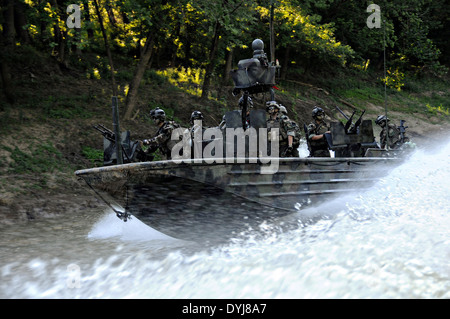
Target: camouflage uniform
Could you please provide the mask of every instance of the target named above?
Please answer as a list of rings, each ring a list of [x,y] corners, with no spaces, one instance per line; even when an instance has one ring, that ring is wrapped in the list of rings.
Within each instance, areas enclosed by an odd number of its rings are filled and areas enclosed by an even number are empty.
[[[298,149],[299,143],[296,144],[296,136],[298,133],[295,127],[296,123],[290,120],[288,116],[284,115],[278,115],[275,119],[269,118],[267,121],[267,127],[270,133],[271,128],[279,128],[280,139],[279,146],[280,157],[285,156],[285,153],[288,148],[288,136],[293,136],[294,140],[292,147],[292,152],[289,156],[299,157]],[[299,141],[300,136],[297,140]]]
[[[314,123],[309,124],[307,131],[307,137],[309,141],[311,148],[310,152],[312,157],[330,157],[329,148],[327,141],[324,137],[318,140],[312,140],[312,136],[313,137],[317,135],[321,135],[330,130],[330,125],[323,121],[318,124]]]
[[[390,149],[395,149],[401,146],[400,136],[400,132],[398,128],[393,124],[388,124],[389,143],[388,145]],[[380,133],[380,144],[381,148],[385,148],[387,139],[386,136],[386,129],[383,127]]]
[[[397,127],[393,124],[389,124],[389,119],[384,115],[379,115],[375,121],[375,123],[381,127],[380,138],[380,145],[383,150],[386,146],[387,141],[386,130],[385,128],[387,122],[388,124],[388,137],[389,135],[388,144],[388,148],[393,149],[397,149],[401,147],[403,143],[408,142],[409,138],[403,135],[403,139],[399,127]],[[403,127],[403,122],[401,122],[401,127]]]
[[[173,130],[180,127],[176,122],[172,121],[165,121],[161,127],[160,126],[156,134],[152,139],[143,141],[145,145],[150,145],[151,152],[155,151],[159,148],[161,152],[166,158],[167,160],[171,160],[171,151],[175,144],[176,144],[180,141],[175,140],[171,140]]]
[[[301,132],[300,128],[296,122],[292,120],[286,115],[282,115],[282,119],[284,116],[286,119],[286,130],[289,132],[293,132],[293,134],[287,134],[293,136],[293,145],[292,143],[293,148],[293,152],[292,156],[297,157],[299,157],[298,149],[300,145],[301,133]]]

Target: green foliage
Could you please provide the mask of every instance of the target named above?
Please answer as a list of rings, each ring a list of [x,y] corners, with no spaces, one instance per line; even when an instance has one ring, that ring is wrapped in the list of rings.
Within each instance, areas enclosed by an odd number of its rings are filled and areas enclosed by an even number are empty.
[[[2,149],[9,152],[12,161],[9,165],[9,172],[18,174],[27,173],[42,173],[51,172],[55,170],[61,170],[65,166],[62,162],[62,153],[54,147],[50,142],[47,142],[36,145],[31,145],[27,151],[23,151],[16,146],[13,148],[2,145]]]
[[[345,66],[349,59],[352,59],[355,53],[351,47],[344,44],[335,37],[336,28],[334,23],[320,23],[321,17],[307,9],[307,6],[302,5],[297,1],[278,1],[274,11],[275,31],[277,35],[276,41],[278,49],[282,50],[289,47],[291,51],[289,64],[293,67],[296,65],[307,67],[322,65],[329,66],[333,65],[338,66]],[[262,19],[269,21],[270,10],[268,6],[259,6],[257,9]]]
[[[43,115],[50,118],[62,118],[66,119],[81,118],[87,118],[92,116],[92,113],[85,109],[84,104],[85,101],[91,97],[84,95],[77,97],[66,97],[62,96],[60,97],[48,96],[46,100],[43,101],[41,106],[44,112]]]
[[[404,81],[405,77],[404,73],[399,71],[398,67],[397,69],[393,70],[387,70],[386,78],[382,80],[384,84],[385,83],[387,87],[392,88],[398,91],[401,91],[402,87],[405,85]]]
[[[250,44],[254,38],[261,38],[266,44],[265,50],[269,55],[269,24],[271,13],[271,4],[274,4],[274,23],[276,55],[282,65],[287,65],[287,74],[294,80],[318,71],[335,74],[349,67],[365,72],[370,68],[382,71],[384,33],[386,37],[387,65],[391,73],[386,80],[389,86],[397,90],[403,88],[409,74],[431,74],[437,76],[447,73],[449,60],[449,26],[450,4],[445,0],[414,0],[409,2],[381,0],[375,2],[381,7],[382,29],[369,29],[366,24],[369,13],[365,10],[371,2],[331,0],[262,0],[258,1],[224,0],[217,1],[205,0],[113,0],[100,3],[100,13],[112,51],[113,59],[121,58],[124,65],[136,65],[136,60],[140,59],[145,44],[149,39],[153,40],[153,55],[149,63],[152,69],[147,70],[143,80],[160,86],[167,80],[161,76],[162,69],[175,70],[197,70],[203,78],[207,72],[218,81],[224,74],[226,53],[234,49],[233,66],[241,58],[248,58],[251,54]],[[91,0],[81,0],[81,29],[69,29],[66,24],[67,14],[65,10],[71,1],[47,1],[28,0],[19,2],[24,6],[18,6],[14,14],[21,17],[24,24],[16,27],[13,48],[0,53],[1,57],[11,65],[28,60],[28,67],[41,64],[45,56],[52,56],[64,65],[84,68],[86,76],[91,79],[110,79],[111,71],[97,13]],[[81,107],[61,107],[59,99],[50,99],[44,102],[47,116],[58,118],[86,115]],[[117,79],[124,87],[132,81],[134,74],[129,70],[115,69]],[[0,22],[2,31],[7,30],[7,12],[5,11]],[[198,89],[190,88],[191,93],[198,95]],[[201,79],[195,79],[194,84],[198,85]],[[175,80],[170,74],[169,81]],[[22,34],[25,29],[27,37]]]
[[[444,108],[442,105],[442,104],[435,107],[431,106],[428,102],[426,105],[427,110],[432,114],[437,115],[449,116],[450,115],[449,110],[448,108]]]
[[[88,146],[83,146],[82,151],[82,155],[90,161],[93,165],[102,166],[103,164],[103,150],[100,150],[92,148]]]
[[[163,76],[173,85],[178,87],[184,91],[193,95],[201,96],[201,85],[203,80],[204,74],[204,70],[198,68],[196,69],[187,67],[189,68],[168,68],[157,72],[157,74]]]

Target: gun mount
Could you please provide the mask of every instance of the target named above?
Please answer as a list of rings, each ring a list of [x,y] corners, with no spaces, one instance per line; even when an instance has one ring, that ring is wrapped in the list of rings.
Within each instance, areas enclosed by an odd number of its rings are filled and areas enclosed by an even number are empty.
[[[349,118],[337,105],[336,108],[344,117],[347,121],[344,127],[346,135],[347,134],[357,134],[362,121],[362,118],[365,113],[365,110],[363,111],[358,119],[354,124],[353,122],[353,118],[356,112],[356,110],[354,111],[353,112],[351,116]]]
[[[238,69],[230,71],[230,73],[235,85],[233,90],[233,94],[236,95],[242,90],[246,91],[250,94],[253,94],[266,92],[270,92],[272,96],[272,100],[274,100],[273,86],[275,85],[275,76],[277,67],[274,62],[269,62],[266,53],[264,53],[264,44],[262,40],[257,39],[252,42],[253,58],[241,60],[238,63]]]
[[[100,132],[104,137],[103,141],[104,153],[104,166],[117,164],[117,159],[116,142],[115,133],[106,127],[102,124],[98,124],[92,127]],[[121,146],[123,161],[124,163],[128,163],[136,161],[141,156],[146,154],[140,148],[139,140],[134,142],[130,140],[130,131],[126,131],[121,133]]]
[[[353,118],[356,112],[355,110],[349,118],[337,105],[336,108],[344,117],[348,121],[344,124],[340,122],[335,122],[331,123],[331,135],[332,137],[330,147],[335,153],[335,157],[354,157],[365,156],[366,150],[370,148],[378,148],[378,145],[376,144],[371,120],[362,120],[363,115],[365,114],[365,109],[361,114],[355,123],[353,123]]]

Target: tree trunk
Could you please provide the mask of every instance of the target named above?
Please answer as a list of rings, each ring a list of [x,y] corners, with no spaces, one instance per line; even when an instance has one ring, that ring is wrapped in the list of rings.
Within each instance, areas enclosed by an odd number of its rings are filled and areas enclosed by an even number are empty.
[[[130,119],[133,111],[136,105],[137,97],[138,90],[142,79],[146,69],[148,63],[152,55],[153,48],[154,44],[154,37],[150,33],[147,37],[143,52],[142,51],[141,57],[137,66],[135,70],[133,78],[131,83],[129,89],[126,99],[126,112],[123,119]]]
[[[9,103],[14,104],[14,103],[16,99],[12,83],[10,70],[9,66],[6,61],[3,59],[0,63],[0,69],[3,87],[3,89],[6,99]],[[3,105],[4,104],[0,103],[0,110],[3,110]]]
[[[74,28],[75,32],[74,41],[73,45],[72,43],[71,51],[76,53],[79,57],[82,54],[80,46],[81,46],[81,36],[82,38],[81,32],[81,28]]]
[[[230,78],[230,73],[232,68],[232,64],[233,54],[234,48],[232,48],[228,51],[227,49],[226,56],[226,62],[224,72],[224,85],[225,85],[229,82]]]
[[[212,74],[214,67],[214,62],[218,48],[219,40],[219,36],[220,24],[218,20],[217,19],[214,30],[214,35],[210,51],[209,57],[209,61],[206,67],[204,80],[202,88],[202,93],[201,98],[203,99],[207,98],[210,90],[210,85]]]
[[[115,69],[114,69],[112,57],[106,32],[103,24],[103,20],[100,11],[99,6],[97,0],[92,1],[94,2],[95,7],[102,33],[104,39],[106,52],[108,57],[111,70],[112,86],[112,90],[113,96],[117,96],[117,88],[114,75]]]
[[[286,48],[285,47],[285,52],[284,57],[282,62],[281,73],[281,80],[286,80],[287,70],[289,66],[289,59],[290,51],[290,47],[288,44]]]
[[[191,61],[192,38],[192,34],[194,34],[195,30],[191,24],[187,24],[186,27],[186,35],[184,41],[184,48],[185,50],[184,55],[185,53],[184,62],[184,67],[186,68],[192,65],[191,64],[190,59]]]
[[[58,23],[54,23],[54,40],[57,45],[58,52],[58,56],[57,57],[58,61],[64,65],[65,53],[65,42],[64,40],[67,33],[66,31],[62,31]],[[58,16],[63,20],[64,20],[64,18],[61,13],[60,7],[57,0],[52,0],[51,5],[55,10],[56,11]]]
[[[14,0],[3,0],[1,3],[1,7],[3,7],[3,34],[5,45],[9,46],[14,44],[15,35],[14,18]]]
[[[16,101],[9,63],[13,54],[14,46],[15,35],[14,20],[14,0],[3,0],[1,3],[2,7],[5,8],[3,12],[3,31],[0,35],[0,45],[2,48],[0,51],[0,75],[2,79],[3,89],[5,95],[8,102],[12,104]]]
[[[91,18],[89,5],[89,1],[87,0],[83,0],[83,13],[84,11],[83,17],[86,21],[87,23],[84,25],[88,25],[90,26]],[[87,30],[87,34],[89,39],[92,39],[94,36],[94,31],[92,28],[92,27],[88,27]]]
[[[14,4],[14,16],[16,28],[16,33],[20,36],[20,40],[25,44],[28,44],[30,41],[28,31],[29,30],[22,28],[27,25],[27,21],[25,13],[26,7],[26,5],[20,1],[16,1]]]

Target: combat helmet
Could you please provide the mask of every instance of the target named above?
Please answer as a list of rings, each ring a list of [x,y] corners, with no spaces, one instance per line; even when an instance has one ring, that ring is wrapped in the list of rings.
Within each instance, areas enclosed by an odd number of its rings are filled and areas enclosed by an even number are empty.
[[[273,101],[270,101],[266,102],[266,111],[270,113],[275,109],[276,109],[280,110],[280,106],[277,102],[272,100]]]
[[[287,115],[288,112],[287,111],[286,107],[280,104],[279,107],[281,113],[285,115]]]
[[[388,119],[385,115],[379,115],[375,121],[375,125],[376,124],[380,126],[384,123],[386,123],[386,120],[389,121],[389,117]]]
[[[150,112],[150,116],[156,123],[157,124],[161,122],[165,121],[166,115],[164,111],[158,107],[156,108],[151,110]]]
[[[190,118],[190,124],[193,125],[194,125],[194,121],[197,120],[203,120],[204,116],[203,116],[202,112],[195,110],[197,111],[193,111]]]
[[[315,120],[318,116],[324,116],[325,114],[324,110],[321,108],[317,106],[315,106],[312,112],[312,116]]]

